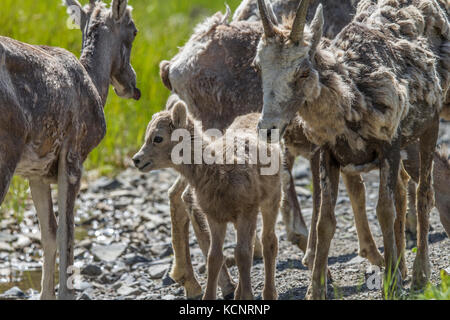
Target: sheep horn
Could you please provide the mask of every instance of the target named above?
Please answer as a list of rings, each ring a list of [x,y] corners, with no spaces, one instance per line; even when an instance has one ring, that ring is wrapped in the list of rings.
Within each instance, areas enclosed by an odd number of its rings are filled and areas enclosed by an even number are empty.
[[[266,37],[271,38],[275,36],[274,26],[271,20],[268,15],[267,11],[267,7],[265,1],[266,0],[258,0],[258,5],[264,29],[264,30]]]
[[[305,29],[307,15],[310,2],[310,0],[302,0],[299,5],[297,11],[290,36],[291,41],[295,43],[299,43],[303,38],[304,34],[304,27]]]

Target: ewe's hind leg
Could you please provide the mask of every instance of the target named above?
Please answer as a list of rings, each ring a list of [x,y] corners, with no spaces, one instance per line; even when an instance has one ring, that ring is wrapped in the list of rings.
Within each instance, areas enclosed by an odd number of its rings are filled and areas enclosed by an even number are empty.
[[[172,244],[174,252],[174,263],[170,274],[171,278],[184,287],[186,296],[189,299],[198,298],[202,293],[202,289],[195,276],[191,261],[189,246],[189,217],[186,211],[186,208],[182,200],[182,195],[186,188],[187,182],[180,176],[169,191],[169,196],[171,216],[172,232]]]
[[[31,195],[36,209],[41,231],[41,238],[44,254],[44,260],[41,289],[41,300],[55,300],[56,298],[54,289],[55,287],[55,267],[57,248],[57,243],[56,239],[57,233],[57,221],[53,211],[53,206],[50,185],[39,180],[30,180]]]
[[[316,250],[317,238],[317,226],[320,210],[321,197],[320,178],[320,152],[316,152],[316,154],[311,158],[310,162],[310,166],[312,174],[313,194],[313,211],[308,242],[307,249],[304,257],[302,263],[306,266],[311,270],[312,270],[314,263]]]
[[[339,166],[331,157],[331,152],[327,149],[321,149],[320,169],[321,189],[321,202],[320,213],[317,228],[317,241],[315,259],[313,269],[311,286],[309,291],[307,297],[314,300],[321,299],[326,299],[327,283],[327,264],[330,245],[336,229],[335,207],[338,193],[340,170]]]
[[[400,152],[397,145],[384,150],[384,156],[387,157],[382,163],[380,167],[380,177],[379,198],[377,208],[377,214],[383,235],[384,246],[385,250],[385,261],[386,265],[384,278],[385,286],[382,290],[383,298],[390,298],[398,294],[402,284],[401,274],[398,269],[398,259],[394,227],[396,211],[394,195],[399,175],[400,157]],[[387,293],[384,288],[388,289]]]
[[[360,249],[359,255],[369,260],[371,264],[381,267],[384,265],[384,260],[377,247],[369,226],[366,211],[366,202],[365,185],[361,175],[350,175],[342,173],[342,176],[346,186],[353,210],[359,243]]]
[[[210,235],[208,223],[205,215],[198,207],[195,203],[193,197],[193,193],[192,189],[189,185],[183,194],[182,198],[185,205],[191,221],[193,226],[194,232],[198,241],[201,250],[206,260],[207,260],[208,253],[210,246]],[[221,287],[222,291],[223,298],[226,300],[233,299],[236,286],[229,273],[225,262],[219,274],[219,286]]]
[[[248,212],[247,214],[239,216],[235,224],[237,237],[237,242],[235,250],[235,256],[236,262],[239,272],[239,281],[235,296],[235,300],[254,300],[251,282],[251,272],[253,253],[253,248],[256,230],[257,215],[258,211],[254,212]]]
[[[7,134],[2,134],[2,128],[0,128],[0,209],[5,197],[7,193],[17,165],[20,159],[23,149],[23,143],[13,138]]]
[[[308,230],[305,223],[298,200],[294,180],[292,174],[295,158],[290,152],[285,149],[282,179],[283,181],[283,197],[281,210],[284,222],[286,227],[288,240],[297,245],[304,252],[306,252],[308,237]]]
[[[426,286],[430,276],[430,265],[428,253],[429,214],[434,205],[434,195],[432,181],[433,158],[439,131],[439,118],[435,123],[420,139],[420,173],[419,184],[417,190],[417,205],[416,205],[418,217],[417,248],[417,255],[414,262],[412,284],[413,289],[421,289]]]
[[[276,263],[276,259],[278,252],[278,241],[275,230],[277,219],[281,195],[279,193],[278,196],[264,204],[261,208],[263,220],[263,230],[262,235],[263,251],[265,270],[265,282],[263,292],[263,300],[276,300],[278,297],[275,281]]]
[[[208,255],[207,270],[208,274],[207,285],[203,300],[217,300],[217,287],[219,275],[221,269],[224,263],[223,246],[225,238],[227,226],[225,223],[218,223],[212,219],[208,219],[208,223],[210,228],[211,234],[211,244]]]
[[[399,175],[398,181],[396,187],[395,197],[396,213],[396,218],[394,226],[395,232],[397,251],[399,258],[400,256],[399,270],[401,271],[403,279],[407,277],[408,271],[405,260],[405,248],[406,244],[405,239],[405,226],[407,207],[407,189],[409,180],[409,176],[402,165]]]
[[[408,207],[407,211],[406,224],[405,228],[408,241],[415,243],[417,236],[417,221],[416,198],[417,186],[414,181],[410,180],[408,184]]]

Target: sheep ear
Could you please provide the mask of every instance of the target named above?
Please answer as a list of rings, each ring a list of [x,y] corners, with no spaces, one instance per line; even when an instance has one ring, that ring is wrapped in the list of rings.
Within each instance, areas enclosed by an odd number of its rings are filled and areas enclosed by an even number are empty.
[[[160,64],[160,77],[164,85],[171,91],[172,91],[172,87],[169,76],[171,63],[168,61],[162,61]]]
[[[317,48],[320,43],[323,33],[324,23],[323,8],[322,4],[320,4],[317,9],[313,20],[310,27],[313,36],[311,44],[310,56],[312,60],[313,59],[317,50]]]
[[[187,125],[187,107],[185,103],[181,101],[180,101],[174,105],[172,112],[172,121],[176,128],[185,128]]]
[[[123,17],[125,13],[127,8],[128,2],[127,0],[113,0],[111,5],[112,9],[112,13],[113,17],[116,22],[120,21]]]
[[[87,14],[84,10],[81,4],[76,0],[64,0],[63,3],[67,8],[67,12],[70,16],[73,21],[70,23],[74,22],[76,26],[78,26],[82,29],[84,29],[85,24],[87,20]]]

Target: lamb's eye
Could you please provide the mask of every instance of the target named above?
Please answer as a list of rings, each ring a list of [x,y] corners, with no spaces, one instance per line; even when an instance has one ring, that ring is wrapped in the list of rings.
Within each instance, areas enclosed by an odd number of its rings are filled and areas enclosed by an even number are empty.
[[[163,138],[158,136],[154,138],[154,143],[155,143],[159,144],[163,142]]]

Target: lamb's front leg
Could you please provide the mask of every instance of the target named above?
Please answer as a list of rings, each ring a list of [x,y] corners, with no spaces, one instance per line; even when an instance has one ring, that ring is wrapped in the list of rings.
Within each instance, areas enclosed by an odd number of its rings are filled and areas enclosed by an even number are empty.
[[[210,233],[208,223],[205,215],[196,204],[194,200],[194,196],[192,188],[189,185],[183,194],[182,198],[189,216],[200,248],[207,261],[208,253],[210,246]],[[218,283],[222,291],[222,295],[225,300],[229,300],[233,299],[236,287],[236,286],[229,273],[225,262],[220,272]]]
[[[225,238],[226,232],[226,224],[217,222],[212,219],[208,219],[208,223],[210,228],[211,234],[211,242],[210,249],[208,255],[207,270],[208,274],[207,285],[203,300],[217,300],[217,289],[219,274],[222,267],[224,263],[223,246]]]
[[[322,147],[321,151],[320,168],[321,190],[321,205],[319,218],[317,226],[317,241],[315,258],[312,276],[312,283],[309,291],[307,297],[314,300],[322,299],[326,299],[327,285],[328,256],[330,245],[336,229],[336,220],[334,211],[337,199],[340,173],[340,167],[332,158],[330,150]]]
[[[400,152],[393,149],[385,150],[385,159],[383,159],[380,168],[380,177],[379,198],[377,206],[377,214],[383,236],[385,255],[385,273],[382,291],[384,298],[388,299],[396,296],[401,289],[402,284],[402,280],[400,272],[398,268],[398,255],[396,246],[394,226],[396,213],[395,202],[394,196],[399,172],[400,158]]]
[[[342,173],[342,175],[351,203],[354,214],[355,223],[360,247],[359,255],[362,257],[367,258],[371,264],[381,267],[384,265],[384,260],[378,249],[369,226],[366,211],[366,202],[365,185],[361,175],[353,175]]]
[[[182,195],[187,186],[186,180],[180,176],[169,191],[170,208],[171,214],[172,236],[172,244],[175,256],[173,266],[170,275],[175,281],[184,286],[187,299],[195,299],[202,295],[202,289],[195,276],[191,260],[189,245],[189,217],[184,203],[182,199]]]
[[[75,294],[73,286],[72,288],[73,283],[68,283],[69,278],[73,275],[74,271],[73,267],[74,263],[74,216],[75,202],[79,191],[82,172],[81,163],[76,154],[63,148],[60,155],[58,170],[58,198],[59,216],[57,237],[59,245],[60,266],[59,285],[58,298],[61,300],[71,300],[75,299]]]
[[[57,243],[56,239],[58,226],[56,218],[53,211],[53,206],[51,194],[51,189],[50,185],[40,180],[30,179],[30,185],[32,197],[36,209],[41,231],[41,240],[44,253],[43,255],[44,259],[41,287],[41,294],[40,298],[43,300],[55,300],[55,267],[57,248]]]

